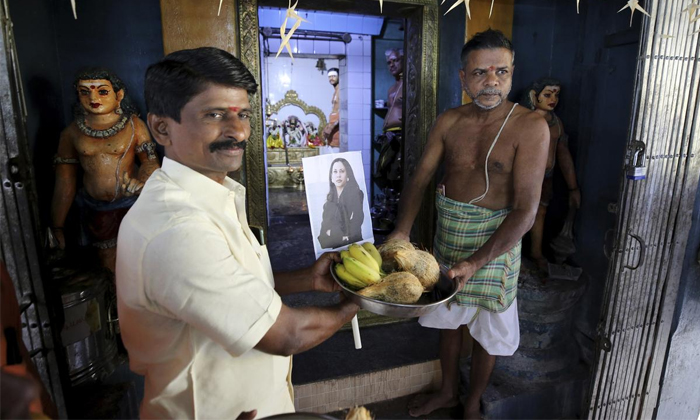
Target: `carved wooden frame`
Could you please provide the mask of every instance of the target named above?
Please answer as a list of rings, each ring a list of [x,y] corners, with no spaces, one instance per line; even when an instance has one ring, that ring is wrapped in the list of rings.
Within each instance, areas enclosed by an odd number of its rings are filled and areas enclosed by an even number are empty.
[[[404,180],[408,180],[415,170],[422,154],[437,113],[438,35],[438,3],[434,0],[383,0],[393,3],[415,6],[415,10],[407,19],[406,85],[404,112],[407,116],[404,131]],[[250,104],[254,114],[251,123],[251,135],[246,153],[245,170],[241,178],[247,188],[248,216],[251,225],[262,226],[267,234],[267,194],[265,180],[266,167],[264,163],[265,143],[263,137],[263,127],[264,121],[260,94],[250,96]],[[240,58],[260,84],[261,78],[260,47],[259,43],[258,0],[238,0],[239,9],[238,18]],[[433,235],[434,199],[433,188],[429,188],[423,200],[413,238],[424,244],[431,244]],[[421,57],[418,62],[411,59],[416,57]],[[376,2],[376,0],[355,0]],[[420,224],[421,220],[430,222]]]

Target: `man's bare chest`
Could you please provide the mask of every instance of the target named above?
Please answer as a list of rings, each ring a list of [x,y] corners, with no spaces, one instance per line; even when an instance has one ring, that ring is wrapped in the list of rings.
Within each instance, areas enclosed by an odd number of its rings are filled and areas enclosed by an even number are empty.
[[[90,137],[80,133],[74,138],[74,146],[78,153],[82,156],[111,155],[120,156],[124,154],[131,142],[131,129],[127,127],[114,136],[102,139]],[[132,143],[131,150],[135,146]]]
[[[512,171],[515,154],[515,149],[511,132],[505,130],[498,136],[499,126],[495,129],[488,128],[484,129],[476,129],[463,126],[451,131],[445,142],[445,161],[447,166],[460,171],[484,170],[488,157],[488,172],[508,174]]]

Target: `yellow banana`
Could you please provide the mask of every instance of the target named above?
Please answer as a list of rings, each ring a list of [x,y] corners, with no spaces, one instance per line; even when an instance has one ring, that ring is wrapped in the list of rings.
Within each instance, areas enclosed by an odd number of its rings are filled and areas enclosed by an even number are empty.
[[[341,259],[343,259],[351,256],[349,252],[346,250],[344,250],[340,252]]]
[[[375,270],[366,266],[356,259],[352,257],[348,257],[343,260],[343,264],[346,270],[352,275],[359,280],[367,285],[371,285],[379,282],[381,278],[379,273]]]
[[[339,278],[345,282],[350,288],[355,289],[360,289],[365,288],[366,284],[358,279],[354,276],[349,273],[343,264],[335,264],[335,271]]]
[[[383,261],[381,255],[373,244],[369,242],[366,242],[362,244],[362,246],[370,255],[377,263],[380,268],[381,266]]]
[[[366,266],[372,269],[378,273],[380,269],[380,266],[374,258],[361,246],[357,244],[351,244],[348,249],[350,256]]]

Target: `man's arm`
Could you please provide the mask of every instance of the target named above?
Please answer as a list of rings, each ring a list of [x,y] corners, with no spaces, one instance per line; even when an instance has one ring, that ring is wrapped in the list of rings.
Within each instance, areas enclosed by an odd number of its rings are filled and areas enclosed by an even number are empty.
[[[449,124],[447,120],[450,116],[442,115],[436,122],[429,135],[429,139],[417,169],[407,186],[402,193],[395,230],[386,239],[395,238],[409,240],[411,228],[418,213],[425,189],[432,179],[442,159],[444,152],[444,132]]]
[[[291,308],[283,305],[275,322],[256,346],[256,349],[270,354],[286,356],[300,353],[316,346],[330,337],[345,324],[349,322],[358,311],[359,307],[343,297],[338,305],[327,307],[317,307]]]
[[[56,173],[55,184],[51,208],[51,226],[52,232],[57,241],[61,249],[65,249],[65,239],[63,230],[65,222],[67,216],[76,194],[77,175],[79,163],[78,159],[78,155],[73,144],[69,126],[61,134],[55,161]]]
[[[333,263],[341,261],[338,253],[334,252],[332,253],[324,253],[313,265],[306,268],[285,272],[278,272],[274,273],[275,283],[275,290],[280,296],[296,293],[312,291],[331,292],[341,290],[330,274],[330,268]]]
[[[533,113],[523,116],[525,120],[521,132],[522,138],[519,142],[516,151],[513,168],[514,197],[512,210],[488,241],[476,252],[468,258],[452,267],[447,275],[452,278],[457,278],[461,281],[466,281],[478,270],[490,261],[501,255],[513,247],[532,226],[537,212],[548,153],[549,135],[549,129],[543,118]]]

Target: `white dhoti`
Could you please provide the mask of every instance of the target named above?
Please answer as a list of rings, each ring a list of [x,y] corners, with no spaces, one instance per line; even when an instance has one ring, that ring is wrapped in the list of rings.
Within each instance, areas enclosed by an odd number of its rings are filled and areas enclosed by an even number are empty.
[[[465,324],[472,336],[491,356],[511,356],[518,349],[520,336],[519,331],[519,322],[516,298],[507,310],[501,313],[494,313],[475,307],[466,307],[453,303],[449,309],[445,303],[432,312],[419,318],[419,322],[422,327],[454,330]]]

